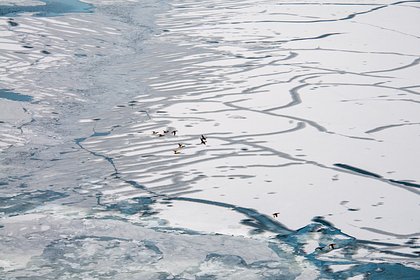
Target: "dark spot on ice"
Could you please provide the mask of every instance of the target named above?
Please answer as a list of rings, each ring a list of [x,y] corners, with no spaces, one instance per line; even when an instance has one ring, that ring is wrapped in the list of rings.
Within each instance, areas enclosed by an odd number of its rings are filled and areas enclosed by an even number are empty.
[[[253,229],[249,231],[249,233],[250,235],[254,235],[261,234],[265,232],[263,229]]]
[[[41,53],[46,54],[52,54],[50,52],[46,50],[42,50]]]
[[[361,209],[357,208],[349,208],[346,210],[351,211],[358,211]]]
[[[31,49],[34,47],[26,45],[25,45],[21,46],[25,48]]]
[[[408,245],[413,245],[417,243],[418,238],[409,238],[411,239],[406,242],[404,243]]]
[[[18,188],[26,188],[29,186],[25,183],[22,183],[18,185]]]
[[[373,204],[370,206],[377,207],[375,206],[380,206],[384,204],[383,202],[378,202],[377,204]]]
[[[63,151],[58,153],[61,155],[66,154],[74,152],[75,151]]]
[[[14,27],[20,25],[18,23],[13,21],[14,20],[11,20],[7,21],[10,26]]]

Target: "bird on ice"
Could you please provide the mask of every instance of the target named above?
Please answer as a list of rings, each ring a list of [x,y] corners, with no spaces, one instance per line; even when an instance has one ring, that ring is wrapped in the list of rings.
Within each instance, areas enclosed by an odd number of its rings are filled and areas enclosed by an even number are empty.
[[[178,143],[178,148],[177,148],[173,150],[174,152],[174,154],[180,154],[182,149],[186,146],[185,145],[180,143]]]
[[[201,135],[200,139],[201,143],[199,144],[205,144],[205,146],[207,142],[207,138],[203,135]]]

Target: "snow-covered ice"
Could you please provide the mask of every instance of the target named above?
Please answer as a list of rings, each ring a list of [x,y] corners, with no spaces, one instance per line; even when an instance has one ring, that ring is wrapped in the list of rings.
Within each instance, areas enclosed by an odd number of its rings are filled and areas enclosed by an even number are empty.
[[[79,1],[73,0],[11,1],[0,1],[0,278],[18,279],[416,279],[420,277],[418,239],[420,232],[419,201],[420,132],[419,95],[420,30],[420,6],[418,1],[305,1],[180,1]]]

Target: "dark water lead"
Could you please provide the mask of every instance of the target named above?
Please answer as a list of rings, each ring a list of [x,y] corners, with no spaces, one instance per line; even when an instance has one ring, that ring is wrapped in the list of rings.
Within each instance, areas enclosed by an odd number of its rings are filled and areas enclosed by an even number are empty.
[[[361,174],[367,176],[380,179],[383,179],[391,183],[416,188],[420,188],[419,184],[407,181],[401,180],[387,179],[377,174],[372,172],[345,164],[339,163],[337,163],[333,165],[353,172]]]
[[[345,169],[361,174],[371,177],[380,178],[382,178],[383,177],[379,175],[366,170],[355,167],[346,164],[338,163],[337,163],[333,165],[344,169]]]
[[[82,2],[77,0],[40,0],[46,4],[44,5],[29,5],[25,6],[9,5],[0,5],[0,16],[13,16],[17,15],[21,13],[36,13],[33,15],[43,17],[48,17],[55,16],[67,13],[89,13],[93,11],[93,6],[87,3]]]
[[[25,95],[13,92],[8,90],[2,89],[0,89],[0,99],[5,99],[15,101],[27,102],[31,102],[33,99],[33,97],[28,95]],[[0,5],[0,9],[1,11],[1,7]]]

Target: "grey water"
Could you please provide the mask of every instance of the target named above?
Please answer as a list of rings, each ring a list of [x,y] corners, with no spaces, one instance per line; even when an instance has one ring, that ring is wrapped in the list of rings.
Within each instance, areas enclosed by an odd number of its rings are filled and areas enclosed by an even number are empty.
[[[352,119],[347,130],[343,128],[346,118],[335,127],[333,116],[323,122],[323,114],[333,107],[339,108],[335,114],[348,109],[341,105],[356,97],[352,87],[348,96],[346,86],[367,82],[362,87],[409,94],[403,98],[391,93],[383,100],[375,93],[352,104],[351,113],[371,101],[379,109],[383,101],[396,110],[411,112],[410,106],[399,108],[398,104],[417,104],[415,87],[410,84],[399,85],[400,79],[386,71],[375,75],[375,64],[364,70],[347,69],[348,64],[330,67],[329,60],[315,61],[316,54],[326,51],[347,55],[354,52],[332,45],[347,32],[337,31],[334,25],[313,34],[299,24],[344,22],[385,9],[386,4],[341,5],[325,4],[338,10],[314,15],[298,7],[308,5],[315,9],[321,8],[312,2],[277,11],[278,6],[291,4],[262,1],[260,10],[253,1],[215,1],[211,3],[148,0],[143,1],[88,4],[78,1],[42,1],[46,5],[0,6],[0,19],[15,18],[4,31],[8,39],[35,47],[21,51],[7,49],[0,53],[6,71],[0,73],[0,87],[14,90],[0,90],[0,106],[7,106],[0,119],[0,169],[0,279],[352,279],[416,279],[420,277],[418,244],[419,228],[414,225],[401,233],[397,226],[387,227],[379,223],[398,225],[391,212],[398,211],[392,206],[418,207],[418,183],[410,172],[401,172],[410,167],[405,162],[384,171],[378,162],[387,158],[359,161],[350,147],[366,157],[376,155],[371,150],[383,153],[382,143],[399,140],[385,134],[383,138],[354,132],[358,119]],[[409,65],[414,55],[389,51],[379,54],[354,48],[367,60],[373,55],[397,57]],[[271,21],[298,24],[291,36],[284,34],[288,28],[264,26]],[[372,126],[363,131],[372,131],[385,125],[372,117]],[[331,99],[325,98],[323,90],[340,88]],[[410,125],[402,128],[415,128],[416,120],[404,115]],[[179,144],[185,145],[180,154],[174,154]],[[322,114],[309,114],[318,106]],[[302,216],[306,209],[310,209],[310,218]],[[207,143],[200,143],[201,135],[206,135]],[[22,26],[35,28],[29,31],[19,30]],[[330,151],[341,145],[345,151]],[[386,86],[388,78],[396,83]],[[310,91],[317,97],[310,100]],[[398,119],[387,120],[386,125]]]

